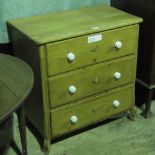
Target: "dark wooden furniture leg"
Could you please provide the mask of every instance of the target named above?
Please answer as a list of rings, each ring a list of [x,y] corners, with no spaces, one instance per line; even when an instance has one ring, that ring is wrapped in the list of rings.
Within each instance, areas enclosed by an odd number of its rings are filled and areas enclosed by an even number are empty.
[[[18,147],[14,140],[13,139],[10,143],[11,148],[12,148],[17,155],[23,155],[21,151]]]
[[[151,117],[152,115],[152,113],[150,109],[151,107],[151,102],[153,98],[154,90],[155,89],[150,89],[146,97],[145,110],[143,111],[141,115],[145,118],[147,119]]]
[[[17,113],[19,125],[20,134],[22,147],[23,155],[28,155],[27,150],[27,143],[26,134],[26,130],[25,119],[24,106],[21,106],[17,111]]]

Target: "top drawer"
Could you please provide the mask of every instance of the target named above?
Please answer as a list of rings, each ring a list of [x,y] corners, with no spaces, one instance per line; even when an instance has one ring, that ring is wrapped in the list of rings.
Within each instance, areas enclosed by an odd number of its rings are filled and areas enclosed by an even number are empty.
[[[133,25],[131,26],[125,27],[112,30],[99,33],[71,39],[66,40],[48,44],[46,46],[47,57],[47,61],[48,75],[50,76],[72,70],[89,65],[116,58],[131,54],[135,52],[136,52],[137,48],[138,32],[138,25]],[[119,48],[120,44],[118,42],[118,48],[115,47],[115,43],[118,41],[122,43],[122,47]],[[91,43],[88,43],[88,39],[89,41]]]

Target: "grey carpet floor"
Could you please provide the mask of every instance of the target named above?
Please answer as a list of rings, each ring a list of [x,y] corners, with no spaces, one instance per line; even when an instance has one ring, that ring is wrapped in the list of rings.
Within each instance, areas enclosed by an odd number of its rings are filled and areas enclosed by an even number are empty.
[[[105,124],[81,133],[66,139],[58,142],[51,145],[50,155],[155,155],[155,116],[149,119],[144,119],[139,113],[141,112],[138,108],[138,114],[135,121],[130,121],[127,117],[123,117]],[[42,155],[44,154],[40,149],[39,145],[32,133],[27,128],[28,150],[29,155]],[[18,126],[17,121],[14,121],[14,130],[15,140],[20,149],[21,146],[18,130]],[[11,147],[5,155],[16,155],[16,154]],[[152,110],[155,115],[155,101],[153,101],[152,106]]]

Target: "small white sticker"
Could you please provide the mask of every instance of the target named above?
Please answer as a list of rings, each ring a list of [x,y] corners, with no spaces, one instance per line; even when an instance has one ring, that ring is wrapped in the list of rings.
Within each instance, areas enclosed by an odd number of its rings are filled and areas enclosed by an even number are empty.
[[[100,34],[96,35],[93,35],[88,37],[88,43],[90,43],[100,41],[102,40],[102,35]]]
[[[98,27],[93,27],[90,29],[94,30],[98,30],[100,28]]]

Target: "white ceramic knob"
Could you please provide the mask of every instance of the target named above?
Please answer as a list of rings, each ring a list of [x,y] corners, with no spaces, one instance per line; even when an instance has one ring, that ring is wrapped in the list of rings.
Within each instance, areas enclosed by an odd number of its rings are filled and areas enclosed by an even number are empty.
[[[116,108],[120,106],[120,102],[118,100],[114,100],[113,102],[113,106]]]
[[[119,49],[122,48],[123,45],[121,41],[116,41],[115,46],[115,48]]]
[[[117,72],[115,72],[114,77],[117,81],[118,80],[121,78],[121,73]]]
[[[70,52],[71,53],[68,53],[67,57],[68,61],[72,62],[73,61],[75,60],[75,54]]]
[[[77,90],[75,86],[71,85],[69,88],[69,92],[72,94],[74,94],[76,91]]]
[[[72,122],[70,123],[76,124],[78,121],[78,117],[76,116],[71,116],[70,120]]]

